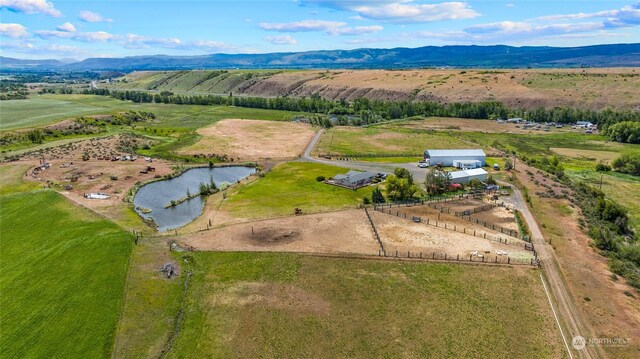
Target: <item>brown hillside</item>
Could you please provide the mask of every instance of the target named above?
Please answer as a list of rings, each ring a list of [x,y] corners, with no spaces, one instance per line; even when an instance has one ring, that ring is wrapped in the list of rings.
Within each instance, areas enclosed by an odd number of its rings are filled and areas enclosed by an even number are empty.
[[[179,76],[175,76],[175,72],[136,72],[126,76],[126,83],[116,82],[116,87],[156,91],[169,90],[179,93],[210,93],[273,97],[286,95],[298,97],[309,96],[317,94],[325,98],[351,100],[362,97],[385,100],[427,100],[445,102],[459,102],[500,101],[510,106],[530,108],[539,107],[569,106],[590,109],[610,108],[640,110],[640,68],[600,68],[594,69],[461,70],[442,69],[402,70],[330,70],[249,72],[245,71],[231,71],[219,76],[221,80],[211,79],[204,83],[217,83],[212,87],[191,86],[199,83],[194,77],[209,75],[210,71],[185,72]],[[149,87],[149,83],[158,85]]]

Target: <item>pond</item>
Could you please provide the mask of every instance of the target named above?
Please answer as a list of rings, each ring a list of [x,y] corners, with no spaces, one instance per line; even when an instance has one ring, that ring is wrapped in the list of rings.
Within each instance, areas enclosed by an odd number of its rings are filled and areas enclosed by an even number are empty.
[[[139,189],[134,198],[135,211],[143,218],[153,220],[157,226],[158,231],[164,231],[174,229],[190,223],[202,213],[204,206],[204,197],[198,196],[172,207],[164,208],[174,200],[178,200],[187,196],[187,192],[194,194],[198,193],[201,183],[209,184],[212,178],[218,188],[225,183],[232,184],[255,173],[255,168],[242,166],[233,166],[229,167],[197,168],[188,170],[179,176],[170,179],[154,182],[143,186]]]

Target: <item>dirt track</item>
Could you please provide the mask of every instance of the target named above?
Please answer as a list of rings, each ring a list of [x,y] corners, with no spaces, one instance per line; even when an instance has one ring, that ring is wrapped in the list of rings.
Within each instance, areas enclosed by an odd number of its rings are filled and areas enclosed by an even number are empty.
[[[549,248],[544,239],[536,221],[525,203],[519,190],[514,187],[514,199],[516,207],[521,210],[532,234],[532,242],[536,245],[536,249],[540,258],[543,271],[552,293],[557,303],[556,309],[559,313],[561,320],[568,330],[566,341],[567,339],[570,343],[573,337],[578,335],[587,338],[594,338],[595,336],[591,327],[587,325],[581,316],[572,296],[566,286],[554,251]],[[583,349],[578,351],[571,348],[574,357],[583,358],[600,358],[605,356],[600,346],[587,346]]]

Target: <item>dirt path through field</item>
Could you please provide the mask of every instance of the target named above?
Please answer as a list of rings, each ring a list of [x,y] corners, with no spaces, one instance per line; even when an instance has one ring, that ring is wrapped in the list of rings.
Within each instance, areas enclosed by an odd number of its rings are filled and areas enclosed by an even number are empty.
[[[593,330],[588,326],[581,316],[575,303],[573,298],[567,288],[554,251],[548,247],[544,239],[541,231],[538,225],[526,204],[519,190],[514,187],[513,194],[514,204],[522,213],[532,233],[532,241],[535,245],[541,264],[544,273],[550,289],[557,304],[557,310],[560,317],[568,332],[566,340],[571,343],[573,337],[580,336],[587,338],[595,338]],[[574,350],[574,348],[570,347],[573,356],[579,358],[600,358],[605,356],[600,347],[588,345],[581,350]]]

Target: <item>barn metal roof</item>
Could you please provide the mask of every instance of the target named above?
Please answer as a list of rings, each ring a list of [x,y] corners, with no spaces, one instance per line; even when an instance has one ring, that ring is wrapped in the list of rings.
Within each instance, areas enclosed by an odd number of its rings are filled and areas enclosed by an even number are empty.
[[[453,157],[460,156],[458,157],[475,156],[481,156],[485,157],[486,155],[482,149],[455,149],[435,150],[431,150],[427,149],[429,150],[425,150],[425,154],[427,154],[431,157],[435,156],[436,157]]]
[[[481,168],[475,168],[477,169],[473,169],[457,171],[449,172],[451,179],[456,179],[468,177],[488,174],[488,172]]]

